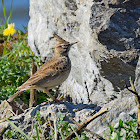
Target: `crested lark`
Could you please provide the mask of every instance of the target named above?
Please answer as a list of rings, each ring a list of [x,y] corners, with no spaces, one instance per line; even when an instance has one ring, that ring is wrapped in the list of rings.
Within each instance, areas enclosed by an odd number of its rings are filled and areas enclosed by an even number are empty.
[[[57,35],[55,33],[54,37],[56,37],[56,38],[59,43],[56,44],[53,57],[47,62],[44,64],[42,66],[37,72],[33,75],[24,83],[19,87],[17,89],[19,90],[6,101],[10,102],[17,96],[22,92],[23,92],[29,89],[34,89],[41,90],[47,92],[47,94],[54,100],[52,101],[56,101],[55,97],[54,97],[50,94],[48,90],[53,88],[54,87],[59,85],[66,80],[70,72],[71,68],[71,62],[69,58],[68,53],[70,49],[70,47],[76,43],[78,42],[72,43],[70,43],[66,41]]]

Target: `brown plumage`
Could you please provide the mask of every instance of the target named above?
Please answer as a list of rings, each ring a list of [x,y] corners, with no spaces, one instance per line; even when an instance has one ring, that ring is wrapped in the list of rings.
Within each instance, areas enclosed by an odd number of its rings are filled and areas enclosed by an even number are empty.
[[[54,38],[55,36],[58,42],[59,40],[59,43],[55,45],[54,55],[49,61],[42,65],[42,67],[33,75],[23,84],[19,87],[16,89],[20,90],[17,92],[7,100],[10,102],[16,97],[16,96],[22,92],[27,90],[30,89],[45,90],[52,99],[55,100],[55,98],[47,91],[50,89],[54,87],[59,85],[66,80],[70,72],[71,68],[71,62],[69,58],[68,53],[70,49],[70,47],[74,44],[78,42],[72,43],[70,43],[66,41],[57,35],[55,33]]]

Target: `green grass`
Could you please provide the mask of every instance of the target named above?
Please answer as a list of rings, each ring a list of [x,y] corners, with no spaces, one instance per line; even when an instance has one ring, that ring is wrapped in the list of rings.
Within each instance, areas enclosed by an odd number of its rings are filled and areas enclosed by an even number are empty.
[[[114,128],[113,125],[109,125],[109,134],[105,134],[106,140],[124,140],[122,139],[129,140],[136,140],[137,138],[137,120],[135,119],[133,119],[127,122],[123,122],[122,120],[119,120],[119,124],[117,128]]]
[[[9,42],[7,42],[6,51],[5,55],[1,56],[0,59],[0,102],[6,99],[7,99],[16,92],[16,88],[18,87],[25,82],[27,81],[30,76],[30,71],[32,67],[32,61],[33,61],[39,66],[43,64],[40,59],[40,58],[35,57],[33,53],[28,45],[27,36],[27,34],[22,32],[23,31],[18,30],[17,33],[17,35],[13,37],[10,37]],[[20,98],[27,103],[29,102],[29,91],[28,91],[23,94],[21,94]],[[46,101],[46,94],[40,92],[38,96],[39,99],[38,102],[39,103]]]
[[[4,56],[0,58],[0,101],[1,101],[8,98],[11,95],[15,93],[17,87],[21,85],[23,83],[29,78],[30,70],[32,63],[30,63],[32,59],[32,58],[29,53],[25,52],[29,50],[25,49],[25,45],[23,41],[18,44],[17,43],[17,47],[15,46],[14,45],[12,50],[8,50],[8,53]]]

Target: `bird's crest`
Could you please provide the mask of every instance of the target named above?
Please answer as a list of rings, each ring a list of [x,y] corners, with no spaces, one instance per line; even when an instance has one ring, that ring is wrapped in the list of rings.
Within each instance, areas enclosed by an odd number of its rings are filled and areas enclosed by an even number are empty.
[[[56,44],[58,45],[67,44],[71,44],[69,42],[63,39],[55,33],[54,32],[54,36],[59,43]]]

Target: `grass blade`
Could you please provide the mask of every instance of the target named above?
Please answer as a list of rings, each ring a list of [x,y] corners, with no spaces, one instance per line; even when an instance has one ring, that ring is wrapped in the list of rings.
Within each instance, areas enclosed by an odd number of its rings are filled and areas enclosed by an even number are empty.
[[[22,131],[13,123],[6,118],[6,119],[10,124],[12,126],[20,133],[24,136],[25,136],[27,140],[32,140]]]
[[[71,125],[70,126],[72,130],[75,134],[78,139],[80,139],[79,135],[77,133]]]
[[[39,136],[39,132],[36,124],[35,125],[37,136],[37,140],[40,140]]]
[[[10,19],[9,17],[10,21],[11,22],[12,11],[13,1],[13,0],[11,2],[10,15],[9,14]]]
[[[6,49],[7,43],[4,47],[2,57],[7,54],[7,50]]]
[[[4,0],[2,0],[3,11],[5,20],[5,28],[6,28],[8,24],[7,25],[7,20],[5,7]]]

